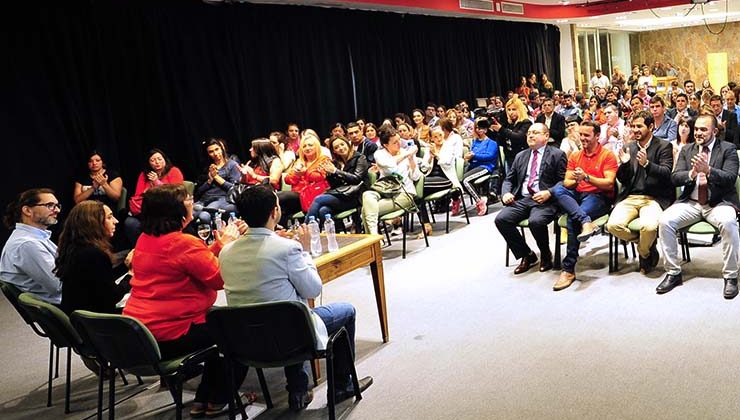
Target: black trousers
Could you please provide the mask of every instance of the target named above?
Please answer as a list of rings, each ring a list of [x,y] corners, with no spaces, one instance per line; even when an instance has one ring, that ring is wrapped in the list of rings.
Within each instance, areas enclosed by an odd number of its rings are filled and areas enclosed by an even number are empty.
[[[227,384],[228,373],[224,359],[217,355],[215,355],[205,361],[204,371],[195,396],[195,402],[209,402],[219,404],[227,403],[229,399],[229,392]],[[157,342],[163,359],[169,359],[179,357],[211,346],[215,343],[205,323],[201,324],[192,324],[190,328],[186,334],[174,340]],[[247,370],[239,365],[234,367],[235,386],[238,388],[244,380]]]
[[[291,191],[281,191],[277,193],[282,213],[281,219],[279,222],[283,227],[287,227],[288,220],[289,217],[298,212],[302,211],[299,193]]]
[[[547,225],[554,220],[557,213],[557,207],[551,203],[538,204],[530,197],[523,197],[516,200],[511,204],[503,208],[495,218],[495,223],[499,231],[505,239],[516,259],[520,259],[532,252],[517,226],[519,222],[528,219],[530,231],[535,239],[541,255],[550,256],[549,240],[548,236]]]
[[[424,187],[423,192],[425,196],[432,194],[436,192],[451,188],[452,184],[450,180],[443,176],[429,176],[424,179]],[[428,210],[426,205],[422,205],[420,208],[420,213],[419,218],[422,223],[429,223],[429,217]],[[448,203],[443,203],[446,205]]]

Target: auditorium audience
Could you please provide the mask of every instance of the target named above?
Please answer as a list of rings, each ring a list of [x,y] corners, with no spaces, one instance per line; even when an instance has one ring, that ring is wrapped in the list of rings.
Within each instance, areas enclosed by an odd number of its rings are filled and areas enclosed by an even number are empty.
[[[118,221],[109,207],[100,202],[87,200],[75,206],[68,215],[60,236],[54,271],[62,283],[62,296],[61,307],[68,315],[75,310],[85,310],[103,313],[121,313],[115,306],[129,290],[128,279],[116,284],[116,279],[126,272],[126,267],[121,265],[122,270],[113,270],[114,256],[110,241],[115,231]]]
[[[179,184],[183,183],[184,179],[182,172],[175,166],[171,162],[165,153],[161,149],[153,148],[147,154],[147,158],[141,172],[138,177],[134,194],[129,200],[129,209],[130,215],[125,219],[124,224],[125,232],[131,246],[134,246],[141,232],[140,227],[141,223],[138,217],[141,211],[141,205],[143,197],[143,193],[150,188],[160,185],[167,184]]]
[[[2,250],[0,261],[0,278],[5,282],[12,284],[23,292],[27,292],[44,301],[58,306],[61,302],[62,286],[54,271],[57,246],[51,239],[49,228],[57,224],[61,206],[51,189],[43,188],[35,188],[23,192],[12,202],[7,205],[4,220],[5,227],[12,231]]]
[[[117,209],[119,200],[122,192],[123,182],[118,172],[107,167],[101,153],[97,151],[92,151],[87,157],[87,169],[76,178],[74,186],[74,200],[75,204],[85,200],[93,200],[100,201],[107,205],[112,209]]]
[[[291,150],[287,146],[287,137],[282,133],[278,131],[270,132],[269,138],[270,142],[276,150],[277,153],[280,158],[282,164],[283,170],[288,169],[292,165],[296,158],[296,154]]]
[[[195,202],[194,207],[197,217],[201,223],[210,223],[212,219],[211,214],[221,210],[228,212],[235,211],[235,207],[227,201],[227,193],[242,177],[237,160],[229,156],[225,141],[221,139],[211,138],[205,144],[205,150],[210,161],[209,165],[205,167],[198,180],[194,195]]]
[[[320,226],[323,226],[326,215],[334,215],[350,209],[359,207],[359,200],[364,189],[366,179],[369,166],[365,156],[354,150],[350,142],[341,136],[332,140],[331,147],[334,162],[327,162],[324,166],[326,173],[326,179],[329,184],[329,189],[315,198],[307,211],[307,219],[312,216],[316,218]],[[344,223],[340,220],[335,220],[337,224]]]

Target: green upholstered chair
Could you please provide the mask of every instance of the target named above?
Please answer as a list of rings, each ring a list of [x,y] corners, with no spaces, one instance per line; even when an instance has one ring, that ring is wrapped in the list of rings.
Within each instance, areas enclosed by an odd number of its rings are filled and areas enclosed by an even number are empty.
[[[207,323],[215,338],[220,352],[224,355],[230,371],[234,363],[257,368],[261,386],[268,409],[273,407],[271,398],[260,369],[288,366],[311,360],[325,358],[327,371],[329,419],[334,420],[335,416],[333,361],[336,352],[347,352],[350,360],[354,359],[346,329],[342,328],[330,337],[325,350],[317,350],[317,345],[315,328],[307,306],[297,301],[277,301],[228,307],[213,307],[207,316]],[[354,365],[352,364],[352,379],[354,384],[356,401],[362,398]],[[246,414],[239,398],[233,398],[242,414],[242,418],[246,418]],[[230,401],[230,412],[233,417],[234,401]],[[236,396],[236,391],[232,389],[231,395]]]
[[[92,349],[101,366],[101,370],[106,367],[122,369],[138,376],[158,376],[164,378],[175,403],[177,420],[182,419],[182,382],[193,366],[203,362],[217,351],[215,345],[174,359],[163,360],[156,340],[149,330],[137,319],[123,315],[105,314],[79,310],[72,313],[71,322],[82,338]],[[115,399],[115,381],[113,375],[109,381],[109,418],[114,419]],[[102,397],[103,387],[101,378],[98,390],[98,417],[102,417]]]

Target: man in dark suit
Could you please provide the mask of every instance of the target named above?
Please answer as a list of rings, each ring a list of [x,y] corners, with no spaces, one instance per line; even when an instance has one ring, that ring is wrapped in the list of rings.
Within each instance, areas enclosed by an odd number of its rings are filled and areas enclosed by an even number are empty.
[[[684,93],[679,93],[676,98],[675,103],[675,107],[667,110],[665,114],[667,117],[673,119],[677,124],[679,117],[687,121],[692,118],[696,116],[698,112],[688,107],[688,96]]]
[[[550,137],[554,142],[553,144],[556,148],[560,146],[561,142],[565,135],[566,124],[565,123],[565,117],[558,113],[554,113],[554,101],[548,97],[542,102],[541,107],[542,113],[541,111],[535,120],[536,123],[541,123],[546,125],[550,133]]]
[[[351,122],[347,124],[347,131],[349,139],[352,143],[355,150],[356,151],[365,156],[369,164],[375,163],[374,154],[377,150],[378,146],[364,136],[359,126],[356,122]]]
[[[567,160],[564,152],[553,146],[547,144],[550,136],[547,126],[541,123],[535,123],[527,130],[527,141],[529,149],[518,152],[502,185],[502,201],[505,206],[496,217],[495,223],[516,258],[521,260],[513,274],[520,274],[526,272],[537,263],[537,257],[529,247],[517,228],[519,222],[528,219],[530,230],[540,251],[540,259],[539,272],[547,271],[553,268],[552,254],[549,246],[547,226],[557,215],[557,206],[551,192],[552,188],[564,178]]]
[[[735,186],[738,175],[739,164],[735,146],[729,142],[717,141],[717,119],[710,115],[703,114],[696,118],[694,130],[695,143],[684,146],[679,155],[672,177],[673,186],[683,186],[683,192],[677,201],[662,213],[659,223],[659,242],[665,262],[666,277],[656,288],[657,294],[663,294],[682,284],[681,268],[678,257],[677,244],[677,231],[696,222],[704,220],[719,229],[722,242],[724,293],[725,299],[733,299],[738,293],[737,283],[738,269],[738,252],[740,244],[736,211],[740,206]]]
[[[672,144],[653,135],[654,123],[652,112],[642,111],[631,116],[630,125],[633,141],[624,149],[617,150],[619,167],[616,178],[622,185],[617,197],[617,203],[611,213],[606,226],[609,232],[621,240],[638,243],[639,263],[640,273],[647,274],[657,265],[659,258],[656,243],[659,215],[675,200],[675,190],[671,187],[671,173],[673,166]],[[641,228],[639,233],[631,231],[628,226],[635,218],[639,218]]]
[[[710,104],[718,123],[721,128],[719,138],[721,140],[733,143],[737,149],[740,149],[740,130],[738,126],[737,115],[733,112],[723,109],[722,103],[722,99],[719,95],[715,95],[710,98]]]

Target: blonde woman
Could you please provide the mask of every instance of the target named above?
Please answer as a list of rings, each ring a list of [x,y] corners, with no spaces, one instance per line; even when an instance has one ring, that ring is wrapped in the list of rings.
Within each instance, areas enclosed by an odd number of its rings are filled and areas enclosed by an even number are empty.
[[[517,153],[528,148],[526,137],[527,132],[532,123],[528,118],[528,114],[527,109],[523,102],[517,98],[512,98],[506,102],[505,109],[505,117],[504,121],[498,121],[495,117],[490,128],[498,134],[498,144],[505,147],[505,152],[506,168],[510,167]]]
[[[285,175],[285,183],[292,186],[292,191],[281,191],[278,195],[283,213],[282,226],[286,225],[288,219],[291,215],[300,211],[307,212],[314,198],[326,191],[329,187],[326,177],[326,167],[332,160],[322,154],[319,137],[313,132],[306,131],[302,137],[299,152],[299,157]]]

